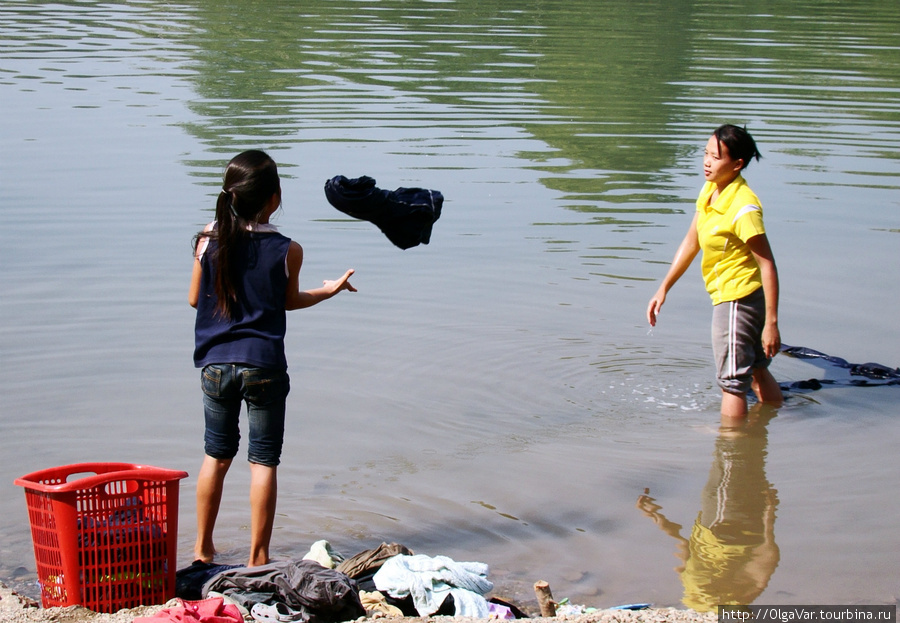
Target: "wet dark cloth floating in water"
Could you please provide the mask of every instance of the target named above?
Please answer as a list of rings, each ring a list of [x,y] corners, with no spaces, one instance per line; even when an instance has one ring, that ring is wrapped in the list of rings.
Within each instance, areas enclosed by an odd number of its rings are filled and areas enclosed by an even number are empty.
[[[433,225],[440,217],[444,197],[439,191],[420,188],[401,188],[391,191],[378,188],[375,179],[367,176],[350,179],[339,174],[325,183],[325,195],[330,204],[342,212],[354,218],[371,222],[377,226],[393,244],[403,249],[429,243]]]
[[[784,354],[802,359],[816,360],[830,365],[828,367],[847,371],[851,378],[841,379],[812,379],[780,384],[783,390],[797,389],[802,390],[816,390],[828,385],[873,386],[900,385],[900,368],[893,368],[877,363],[870,363],[856,364],[847,362],[844,358],[831,356],[809,348],[782,345],[781,350]]]

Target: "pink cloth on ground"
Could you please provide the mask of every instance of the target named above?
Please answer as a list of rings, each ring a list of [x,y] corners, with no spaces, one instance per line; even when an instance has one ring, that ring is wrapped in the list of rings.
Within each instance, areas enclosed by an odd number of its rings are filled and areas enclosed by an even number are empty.
[[[224,599],[220,597],[212,597],[201,601],[186,601],[181,599],[177,600],[179,605],[164,609],[152,616],[135,618],[132,623],[160,623],[166,621],[176,623],[243,623],[244,620],[238,608],[232,604],[224,604]]]

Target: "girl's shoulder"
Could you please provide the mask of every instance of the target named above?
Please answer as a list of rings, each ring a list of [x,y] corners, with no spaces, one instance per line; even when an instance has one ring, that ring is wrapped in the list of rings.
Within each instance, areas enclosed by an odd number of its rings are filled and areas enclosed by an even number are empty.
[[[279,231],[275,225],[270,224],[250,223],[247,227],[247,231],[251,233],[251,235],[274,239],[290,241],[291,239]]]
[[[275,233],[280,234],[278,228],[274,225],[267,223],[261,224],[252,222],[247,224],[247,230],[254,233],[259,233],[263,234],[270,233]]]
[[[261,244],[277,253],[287,253],[289,248],[296,243],[290,238],[282,233],[274,226],[266,224],[255,224],[253,228],[248,228],[249,232],[249,237],[256,240]]]
[[[196,237],[195,258],[200,261],[204,256],[210,242],[210,237],[202,234],[207,234],[211,232],[215,229],[216,222],[212,221],[205,226],[200,234]]]
[[[761,207],[760,201],[758,197],[743,177],[744,176],[739,176],[735,194],[737,202],[741,202],[741,201]]]

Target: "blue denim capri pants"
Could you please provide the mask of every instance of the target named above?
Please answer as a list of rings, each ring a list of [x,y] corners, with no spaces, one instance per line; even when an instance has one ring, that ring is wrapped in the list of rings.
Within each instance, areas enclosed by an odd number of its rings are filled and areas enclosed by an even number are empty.
[[[205,420],[205,451],[208,456],[222,460],[234,459],[238,451],[240,439],[239,417],[242,403],[246,403],[249,426],[248,462],[269,466],[279,465],[283,443],[286,406],[286,398],[291,387],[287,371],[259,368],[237,364],[211,364],[204,367],[201,372]]]

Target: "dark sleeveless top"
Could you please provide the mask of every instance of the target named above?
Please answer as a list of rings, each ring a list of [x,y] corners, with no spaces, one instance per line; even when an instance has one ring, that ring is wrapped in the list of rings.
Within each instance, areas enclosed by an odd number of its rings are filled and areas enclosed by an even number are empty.
[[[277,232],[250,232],[235,254],[241,279],[238,304],[234,319],[222,318],[216,311],[215,275],[216,269],[214,259],[218,246],[215,239],[211,239],[201,259],[202,274],[196,317],[194,363],[199,368],[212,364],[237,363],[255,367],[286,370],[287,364],[284,349],[286,326],[285,300],[287,283],[286,260],[290,239]]]

